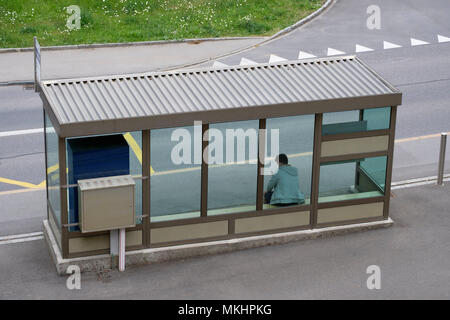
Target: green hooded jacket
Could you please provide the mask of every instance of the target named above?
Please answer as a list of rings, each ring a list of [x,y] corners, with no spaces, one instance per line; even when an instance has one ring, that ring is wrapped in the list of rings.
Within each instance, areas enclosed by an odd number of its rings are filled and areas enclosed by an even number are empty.
[[[298,170],[294,167],[289,165],[284,165],[279,167],[278,172],[272,176],[267,187],[267,191],[270,192],[273,188],[273,193],[271,199],[270,204],[280,204],[297,203],[301,204],[305,202],[304,194],[300,191],[299,184]]]

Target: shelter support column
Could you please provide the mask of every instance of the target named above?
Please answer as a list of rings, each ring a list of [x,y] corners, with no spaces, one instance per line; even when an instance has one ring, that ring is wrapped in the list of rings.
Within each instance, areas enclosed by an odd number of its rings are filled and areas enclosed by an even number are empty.
[[[208,134],[209,124],[202,124],[202,153],[201,176],[201,217],[207,217],[208,195],[208,152],[209,136]]]
[[[143,223],[142,242],[143,246],[147,248],[150,246],[150,203],[151,171],[150,148],[150,130],[143,130],[142,133],[142,216],[143,214],[142,223]]]
[[[257,193],[256,206],[256,210],[262,210],[264,201],[264,176],[262,172],[264,168],[265,161],[266,147],[266,119],[260,119],[259,122],[258,149],[258,153],[257,157],[258,161],[257,166]]]
[[[392,172],[393,166],[394,146],[395,138],[396,118],[397,106],[393,106],[391,109],[390,119],[389,138],[388,150],[387,161],[387,165],[385,183],[385,201],[383,211],[383,219],[387,219],[389,215],[389,208],[391,192]]]
[[[66,167],[66,139],[60,136],[58,139],[59,171],[60,181],[60,195],[61,217],[61,233],[62,239],[61,243],[62,251],[63,258],[68,258],[69,254],[69,237],[68,204],[67,195],[68,187]]]
[[[316,228],[317,224],[318,204],[319,185],[320,165],[321,150],[322,130],[322,124],[323,114],[315,114],[314,136],[313,153],[313,157],[311,191],[311,198],[310,202],[311,206],[311,218],[310,220],[311,228]]]

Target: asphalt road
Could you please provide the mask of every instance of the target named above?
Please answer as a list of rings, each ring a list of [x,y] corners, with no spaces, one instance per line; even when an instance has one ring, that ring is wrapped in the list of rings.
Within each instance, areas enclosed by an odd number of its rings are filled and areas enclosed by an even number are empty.
[[[118,271],[81,274],[81,290],[69,290],[65,287],[68,276],[57,276],[43,240],[0,246],[0,299],[209,299],[360,299],[450,299],[450,261],[449,240],[450,216],[448,210],[448,197],[450,185],[444,187],[428,186],[395,190],[395,198],[392,199],[390,213],[396,224],[389,228],[252,249],[217,255],[187,259],[126,269],[123,273]],[[369,276],[366,271],[370,264],[379,266],[381,273],[381,290],[368,290],[366,283]]]
[[[329,10],[313,21],[287,35],[250,50],[221,59],[220,62],[231,65],[239,64],[242,57],[258,62],[267,62],[271,54],[288,59],[296,59],[300,50],[320,57],[327,55],[328,47],[354,55],[356,43],[371,48],[371,52],[362,52],[357,55],[403,92],[403,103],[398,112],[394,167],[394,181],[436,175],[440,132],[450,131],[450,42],[438,43],[437,34],[450,37],[449,2],[444,0],[428,2],[418,0],[396,1],[381,0],[377,2],[381,10],[381,30],[370,30],[366,27],[367,9],[374,1],[340,0]],[[44,157],[43,134],[28,134],[0,136],[0,177],[12,179],[37,185],[44,180]],[[45,191],[28,189],[14,184],[0,182],[0,235],[6,235],[37,231],[41,230],[41,221],[45,214]],[[42,106],[39,97],[32,91],[17,87],[0,87],[0,133],[5,132],[42,128]],[[11,246],[4,246],[0,250],[2,255],[13,248],[26,252],[38,243]],[[383,40],[403,46],[395,49],[383,49]],[[427,45],[411,46],[410,38],[428,41]],[[447,155],[446,172],[450,172],[450,157]],[[321,291],[310,291],[316,294]]]

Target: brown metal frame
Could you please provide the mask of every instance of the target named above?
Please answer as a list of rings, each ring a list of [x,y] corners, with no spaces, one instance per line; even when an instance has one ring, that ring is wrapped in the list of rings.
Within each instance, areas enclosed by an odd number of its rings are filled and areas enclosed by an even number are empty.
[[[332,141],[350,139],[359,138],[370,137],[387,135],[391,134],[389,129],[383,129],[381,130],[374,130],[358,132],[348,133],[334,134],[326,135],[322,135],[321,141]]]
[[[397,106],[391,106],[390,125],[390,129],[389,140],[387,160],[387,165],[385,181],[385,202],[383,215],[384,219],[388,219],[389,215],[389,208],[391,193],[392,171],[393,166],[394,150],[395,135],[396,121]]]
[[[158,228],[176,226],[194,224],[211,222],[227,220],[232,219],[236,219],[254,217],[259,217],[293,212],[306,211],[311,211],[311,205],[296,205],[298,206],[283,207],[277,208],[265,209],[261,211],[256,210],[252,211],[241,212],[209,216],[174,220],[167,221],[151,222],[150,225],[151,228]]]
[[[383,150],[385,151],[380,151],[354,154],[350,154],[335,156],[324,157],[320,157],[320,163],[337,162],[349,160],[354,160],[367,158],[372,157],[388,156],[388,150]]]
[[[151,151],[150,153],[151,147],[150,130],[143,130],[142,133],[142,178],[143,176],[142,185],[142,216],[143,214],[142,223],[143,228],[142,237],[143,235],[142,243],[144,247],[148,247],[150,244],[150,201],[151,194],[150,190],[151,186]]]
[[[210,123],[202,124],[202,156],[201,179],[201,194],[200,217],[158,222],[151,222],[150,201],[151,188],[150,167],[151,163],[150,154],[150,130],[142,130],[143,156],[142,168],[143,184],[142,200],[143,206],[143,223],[133,228],[128,228],[127,231],[142,230],[143,240],[140,246],[127,247],[127,250],[134,250],[144,248],[152,248],[202,242],[238,238],[250,236],[318,228],[382,220],[388,217],[389,198],[392,169],[395,126],[396,107],[391,107],[390,129],[322,136],[322,127],[323,113],[315,113],[314,138],[311,190],[311,197],[310,204],[279,208],[263,209],[264,176],[260,172],[264,166],[265,144],[265,136],[261,134],[266,127],[266,118],[259,119],[258,160],[257,168],[258,172],[257,179],[256,210],[244,212],[207,216],[208,182],[208,150],[209,138],[206,134]],[[326,162],[330,162],[359,159],[378,156],[388,156],[385,187],[385,196],[322,203],[318,203],[319,191],[320,165]],[[154,244],[150,243],[150,234],[152,229],[201,223],[213,222],[216,221],[228,221],[228,234],[224,236],[177,241]],[[239,234],[235,234],[235,219],[265,216],[309,210],[310,216],[310,223],[304,226],[269,230]],[[387,151],[372,152],[330,157],[321,157],[321,141],[332,141],[346,139],[376,136],[389,135],[389,147]],[[68,238],[73,238],[106,234],[105,231],[87,234],[79,232],[69,232],[65,226],[68,222],[67,199],[66,189],[67,179],[65,172],[66,157],[65,152],[65,138],[59,137],[59,143],[61,198],[62,249],[64,258],[108,253],[108,250],[100,250],[68,254]],[[317,224],[318,209],[371,203],[384,202],[383,217],[359,219]]]
[[[177,226],[184,226],[192,224],[204,223],[220,221],[228,221],[228,234],[223,236],[193,239],[177,241],[157,243],[158,244],[150,244],[150,248],[154,248],[187,244],[202,242],[221,240],[227,240],[255,235],[259,235],[275,233],[311,229],[309,224],[302,226],[285,228],[281,228],[255,232],[236,234],[234,229],[235,219],[254,217],[269,216],[279,214],[304,211],[304,212],[311,211],[311,205],[298,205],[300,206],[284,207],[270,209],[266,209],[262,211],[254,211],[210,216],[161,222],[154,222],[149,225],[153,229]]]
[[[322,128],[323,114],[321,113],[315,115],[314,135],[313,154],[313,167],[311,187],[311,198],[310,202],[312,205],[310,224],[311,224],[311,229],[315,228],[317,224],[317,218],[318,210],[317,203],[318,205],[319,189],[320,167],[320,160],[322,137]]]
[[[208,166],[209,154],[208,156],[209,148],[209,135],[208,137],[209,124],[202,124],[202,152],[201,175],[201,198],[200,213],[203,218],[207,217],[208,203]]]
[[[58,140],[59,170],[60,180],[60,198],[61,206],[60,204],[61,216],[61,228],[62,242],[61,240],[62,254],[63,258],[69,258],[69,231],[67,226],[68,222],[68,214],[67,191],[67,186],[66,159],[66,138],[59,137]]]
[[[258,142],[258,147],[257,178],[257,189],[256,210],[258,211],[263,210],[264,198],[264,176],[262,173],[265,164],[266,144],[266,138],[267,134],[266,131],[266,119],[259,119]]]

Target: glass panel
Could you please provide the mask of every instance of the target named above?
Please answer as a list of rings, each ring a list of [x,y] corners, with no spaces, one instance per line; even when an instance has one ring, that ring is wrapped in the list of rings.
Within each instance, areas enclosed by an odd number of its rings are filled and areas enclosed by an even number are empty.
[[[381,108],[374,108],[362,110],[355,110],[342,112],[326,113],[323,114],[323,119],[322,134],[327,135],[343,133],[348,133],[375,130],[388,129],[390,121],[390,107],[385,107]],[[363,119],[359,119],[361,115]]]
[[[354,110],[350,111],[336,112],[328,113],[324,113],[323,116],[322,134],[325,135],[354,132],[365,131],[366,129],[365,123],[359,121],[360,114],[360,110]]]
[[[374,183],[381,189],[384,191],[385,186],[387,157],[375,157],[373,158],[367,158],[360,162],[361,174],[367,176],[370,181]]]
[[[319,194],[319,202],[329,202],[363,198],[383,196],[384,192],[387,156],[341,162],[322,164],[320,169]]]
[[[165,221],[179,219],[200,217],[201,191],[201,157],[202,131],[201,126],[189,126],[191,127],[174,128],[151,130],[151,163],[152,169],[150,193],[151,192],[150,202],[151,208],[151,222]]]
[[[61,227],[60,191],[59,161],[58,146],[58,137],[46,112],[45,115],[45,124],[46,146],[46,155],[47,161],[46,166],[46,170],[48,185],[48,201],[50,206],[49,210],[52,210],[59,228]]]
[[[229,123],[214,124],[209,126],[208,179],[208,215],[224,214],[256,210],[257,159],[257,149],[259,121],[254,120]]]
[[[389,107],[383,107],[385,108],[381,108],[365,109],[363,112],[363,119],[368,122],[367,123],[367,130],[375,130],[388,129],[390,126],[390,114],[391,108]]]
[[[264,180],[264,190],[267,192],[273,191],[270,203],[264,204],[264,208],[273,208],[274,204],[283,205],[287,203],[292,203],[297,204],[294,202],[310,204],[313,147],[314,137],[314,115],[266,119],[267,136],[266,145],[266,157],[271,159],[271,165],[276,165],[273,159],[280,153],[287,154],[289,167],[285,167],[276,175],[265,175]],[[268,186],[271,179],[274,184],[273,190],[268,190]],[[269,165],[266,160],[266,169],[270,172]],[[274,144],[278,142],[278,148],[274,148]],[[268,202],[270,196],[266,196],[267,198],[265,202]],[[278,171],[276,167],[273,172]],[[279,141],[277,141],[277,131]],[[295,176],[294,180],[291,176]]]
[[[121,175],[132,175],[135,182],[135,206],[136,224],[142,223],[142,137],[141,130],[136,132],[122,133],[107,135],[97,135],[85,137],[69,138],[66,143],[67,149],[67,168],[69,189],[68,196],[69,218],[69,224],[79,223],[78,197],[78,189],[77,184],[79,180]],[[80,231],[79,227],[75,226],[69,228],[70,231]]]

